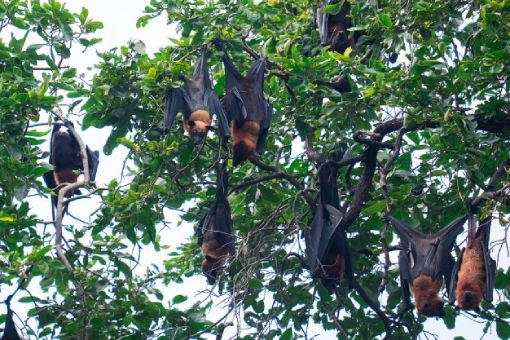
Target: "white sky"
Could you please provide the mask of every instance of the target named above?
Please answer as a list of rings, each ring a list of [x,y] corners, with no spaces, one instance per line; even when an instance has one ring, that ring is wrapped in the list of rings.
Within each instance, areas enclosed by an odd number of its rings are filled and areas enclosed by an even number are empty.
[[[144,8],[149,1],[93,0],[74,0],[67,3],[66,7],[75,12],[80,12],[82,6],[89,8],[89,18],[104,22],[104,29],[98,31],[96,35],[104,40],[95,47],[98,51],[105,51],[125,44],[130,40],[142,40],[145,44],[148,53],[152,53],[169,44],[168,37],[176,34],[175,30],[166,25],[166,16],[164,15],[154,20],[145,28],[137,29],[135,25],[136,21],[142,14]],[[457,319],[457,327],[452,331],[448,331],[441,320],[429,319],[425,325],[425,329],[444,338],[452,338],[461,334],[467,339],[479,339],[483,333],[483,325],[463,317]],[[119,178],[121,166],[127,151],[124,147],[120,147],[115,150],[113,154],[107,157],[102,153],[97,179],[98,186],[106,184],[113,178]],[[77,67],[79,73],[86,73],[89,80],[93,73],[91,68],[99,61],[93,48],[84,53],[78,48],[74,48],[70,59],[63,64]],[[180,285],[173,284],[165,289],[169,296],[174,296],[180,294],[186,295],[191,298],[185,305],[191,305],[196,295],[207,287],[205,278],[196,277]],[[107,132],[91,128],[82,133],[84,140],[94,150],[101,150],[107,138]],[[193,225],[182,225],[177,232],[168,232],[168,236],[162,239],[168,239],[173,249],[188,238],[193,232]],[[47,220],[51,220],[48,209],[50,204],[48,198],[34,198],[31,203],[35,213]],[[153,263],[162,263],[163,253],[156,253],[149,249],[142,258],[146,265]],[[93,211],[97,206],[97,202],[90,200],[88,204],[90,208],[78,210],[71,205],[70,212],[86,219],[89,211]],[[334,332],[324,333],[319,327],[310,327],[310,336],[317,335],[314,339],[330,339],[336,336]],[[212,309],[210,321],[214,321],[224,314],[221,307]],[[28,306],[14,303],[13,307],[21,316]],[[225,338],[235,335],[236,327],[229,327],[225,332]],[[486,335],[485,339],[497,338],[494,330],[491,334]],[[177,220],[178,216],[174,214],[167,216],[167,220]],[[0,295],[9,294],[9,290],[4,290]],[[493,235],[493,239],[498,239],[499,235]],[[203,294],[196,299],[204,299]]]

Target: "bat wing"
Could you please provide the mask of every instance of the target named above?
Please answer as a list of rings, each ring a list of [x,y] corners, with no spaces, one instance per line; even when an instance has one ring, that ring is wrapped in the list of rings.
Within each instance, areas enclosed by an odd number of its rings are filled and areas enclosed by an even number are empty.
[[[10,307],[10,301],[6,301],[7,309],[7,313],[5,321],[5,324],[2,337],[1,340],[21,340],[21,338],[18,333],[16,327],[16,326],[13,320],[13,312],[11,308]]]
[[[351,254],[350,247],[347,241],[347,237],[345,231],[338,228],[340,222],[344,215],[337,209],[330,204],[326,204],[325,208],[329,216],[331,223],[331,228],[332,232],[330,236],[326,235],[328,238],[327,243],[330,247],[334,247],[337,253],[342,254],[344,257],[345,268],[344,273],[345,277],[348,282],[350,288],[352,288],[352,283],[354,279],[354,274],[352,264],[352,259]],[[324,253],[329,253],[331,250],[331,248],[326,248]],[[330,242],[332,238],[334,241]]]
[[[57,186],[54,179],[54,175],[53,171],[49,171],[44,174],[43,173],[43,178],[47,187],[51,189],[55,188]]]
[[[399,236],[402,247],[404,249],[412,256],[416,257],[416,254],[412,254],[412,251],[415,251],[416,249],[420,249],[421,244],[427,237],[427,236],[409,225],[391,216],[388,216],[388,219],[393,226],[394,226],[395,230]]]
[[[210,114],[216,115],[218,123],[218,129],[220,137],[225,141],[230,137],[229,123],[226,116],[225,111],[218,97],[212,92],[211,92],[208,99],[208,103],[210,110]]]
[[[99,152],[97,151],[92,151],[87,145],[86,147],[86,151],[88,159],[89,168],[90,178],[91,181],[95,181],[95,179],[99,163]]]
[[[482,236],[480,235],[483,234],[482,246],[484,262],[485,267],[486,271],[486,291],[484,297],[487,302],[492,302],[493,298],[493,293],[494,287],[497,268],[496,263],[490,256],[489,244],[490,238],[491,216],[488,219],[482,222],[478,228],[476,237]]]
[[[184,94],[182,88],[170,88],[167,92],[165,100],[164,117],[164,130],[167,131],[171,128],[178,112],[182,112],[185,117],[189,117],[190,114],[189,109],[184,98]]]
[[[324,12],[324,8],[328,3],[328,1],[323,1],[319,6],[317,10],[317,22],[319,33],[320,40],[322,45],[327,45],[328,37],[328,23],[329,15],[325,13]]]
[[[429,251],[425,260],[424,266],[423,270],[434,278],[444,274],[445,280],[446,287],[450,286],[451,273],[455,262],[451,254],[451,250],[458,234],[462,232],[464,224],[469,215],[465,215],[458,218],[436,233],[429,236],[431,247],[429,247]]]
[[[261,154],[264,148],[265,141],[267,136],[268,132],[271,122],[273,113],[273,109],[272,105],[268,102],[266,100],[266,111],[264,119],[261,125],[261,131],[258,138],[257,143],[256,149],[257,153]]]
[[[233,237],[232,232],[232,221],[229,207],[225,203],[220,200],[216,204],[214,220],[216,238],[220,244],[227,249],[229,255],[234,255],[235,251],[235,246]]]
[[[206,232],[207,228],[208,225],[210,221],[210,216],[208,211],[201,219],[199,223],[199,225],[197,231],[198,240],[197,243],[201,247],[204,241],[204,236]]]
[[[410,253],[406,253],[411,250],[402,250],[399,255],[399,272],[401,288],[402,296],[403,301],[405,310],[413,308],[411,301],[410,286],[412,280],[411,273],[411,267],[412,263],[410,263]]]
[[[305,241],[307,257],[310,269],[313,275],[316,270],[318,259],[320,259],[319,255],[319,249],[321,242],[321,238],[325,224],[325,218],[323,209],[321,203],[317,207],[314,217],[311,224],[310,224],[305,231]]]
[[[450,285],[448,287],[448,291],[449,301],[447,301],[451,304],[455,304],[455,291],[457,286],[458,280],[458,273],[460,269],[460,266],[462,262],[465,249],[462,249],[462,250],[458,258],[453,267],[451,277]]]

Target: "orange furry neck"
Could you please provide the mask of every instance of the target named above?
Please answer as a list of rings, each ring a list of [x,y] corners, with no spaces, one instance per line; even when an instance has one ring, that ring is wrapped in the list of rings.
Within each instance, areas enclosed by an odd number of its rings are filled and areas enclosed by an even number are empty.
[[[239,164],[249,158],[255,151],[258,138],[260,130],[260,126],[257,122],[251,121],[245,121],[240,128],[235,120],[232,125],[232,140],[234,151],[234,165]]]
[[[457,285],[455,291],[455,298],[457,302],[457,307],[464,310],[476,310],[478,307],[487,288],[486,279],[486,271],[481,240],[482,239],[476,239],[469,243],[469,247],[464,250],[462,257],[462,261],[457,276]]]

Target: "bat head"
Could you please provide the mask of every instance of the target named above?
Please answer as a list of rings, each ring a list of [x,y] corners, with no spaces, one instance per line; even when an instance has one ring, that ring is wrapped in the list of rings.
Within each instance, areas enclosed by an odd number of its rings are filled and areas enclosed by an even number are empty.
[[[444,306],[444,302],[437,295],[435,296],[429,297],[429,299],[422,301],[417,300],[415,301],[417,309],[419,313],[428,317],[441,317],[441,318],[445,316]]]
[[[335,25],[330,28],[330,44],[332,49],[340,53],[343,53],[350,45],[350,41],[348,35],[348,33],[342,25]]]
[[[208,131],[213,129],[211,126],[211,120],[209,112],[202,110],[197,110],[190,115],[189,119],[184,121],[184,126],[192,138],[193,142],[197,145],[203,143],[203,142],[207,135]]]
[[[224,264],[224,258],[222,257],[219,258],[206,255],[201,265],[202,272],[203,272],[207,279],[209,284],[214,284],[222,269]]]
[[[478,309],[478,307],[481,301],[481,297],[479,293],[478,296],[475,292],[469,291],[465,291],[461,296],[458,302],[459,304],[459,308],[463,310],[474,310]]]
[[[419,275],[412,283],[412,290],[414,297],[416,307],[419,313],[428,317],[444,317],[444,303],[438,294],[442,286],[443,281],[442,278],[438,278],[434,279],[427,275]]]
[[[256,147],[260,130],[260,125],[256,122],[252,121],[248,121],[244,122],[240,127],[236,120],[234,121],[232,129],[233,129],[233,145],[234,152],[233,159],[234,167],[240,164],[254,154]]]

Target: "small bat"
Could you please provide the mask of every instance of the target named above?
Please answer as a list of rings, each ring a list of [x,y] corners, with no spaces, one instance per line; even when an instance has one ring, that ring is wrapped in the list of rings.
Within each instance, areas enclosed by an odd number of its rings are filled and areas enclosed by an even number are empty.
[[[340,1],[332,0],[326,0],[321,3],[317,10],[317,21],[321,43],[324,46],[329,45],[331,50],[341,53],[344,53],[348,47],[353,47],[361,35],[359,31],[354,31],[350,39],[349,37],[350,33],[348,29],[352,27],[352,21],[350,17],[351,5],[347,0],[343,0],[343,2],[338,13],[333,15],[331,14],[325,13],[324,8],[329,5],[337,4]],[[332,87],[340,93],[344,93],[352,91],[348,76],[344,74],[340,74],[338,81],[334,83]]]
[[[468,232],[467,245],[462,251],[453,269],[452,278],[449,295],[449,302],[452,304],[457,301],[456,309],[480,311],[479,306],[483,298],[490,303],[493,299],[493,294],[496,272],[496,263],[490,256],[490,252],[488,247],[490,236],[490,231],[491,221],[490,217],[476,229],[475,217],[471,214],[468,221]]]
[[[201,144],[204,140],[209,130],[213,130],[212,123],[212,116],[216,115],[218,121],[220,137],[224,140],[228,139],[230,133],[228,123],[222,106],[219,99],[213,91],[212,84],[207,66],[207,60],[206,51],[204,50],[195,67],[194,73],[191,79],[182,78],[184,85],[178,88],[170,88],[167,92],[164,111],[165,116],[164,123],[164,128],[167,132],[172,125],[178,112],[182,113],[184,117],[183,124],[185,129],[190,135],[195,144]]]
[[[351,6],[349,1],[344,0],[338,13],[336,14],[331,14],[325,13],[324,8],[329,5],[340,3],[340,1],[332,0],[326,0],[321,3],[317,10],[317,22],[319,30],[319,34],[322,45],[329,45],[330,49],[343,54],[347,48],[355,45],[360,35],[358,31],[354,32],[349,39],[350,34],[349,30],[352,26],[352,21],[350,17]]]
[[[5,302],[7,309],[7,313],[2,337],[0,340],[21,340],[21,338],[18,333],[16,327],[16,326],[13,320],[13,312],[10,306],[10,302],[8,298]]]
[[[450,252],[457,236],[463,229],[463,225],[467,218],[467,214],[456,219],[447,226],[434,234],[426,235],[401,221],[389,216],[387,217],[395,229],[400,238],[402,249],[399,256],[399,265],[402,295],[405,309],[411,309],[410,292],[412,292],[418,312],[428,317],[444,317],[444,303],[438,295],[443,283],[443,277],[447,288],[450,286],[452,270],[456,262]]]
[[[56,122],[53,128],[50,141],[50,150],[49,163],[53,165],[54,169],[44,174],[43,178],[48,188],[53,189],[57,195],[58,193],[57,187],[63,183],[75,183],[79,177],[80,171],[84,169],[81,156],[79,144],[73,135],[69,131],[60,131],[62,123]],[[99,152],[90,150],[86,145],[86,153],[88,161],[90,180],[94,182],[99,162]],[[57,204],[57,197],[53,195],[52,200],[55,207]],[[75,190],[74,193],[69,193],[69,197],[75,194],[81,194],[80,190]],[[62,124],[74,126],[71,122],[66,121]]]
[[[216,185],[216,199],[212,206],[200,222],[198,230],[198,245],[201,246],[202,252],[205,258],[201,265],[202,272],[206,275],[209,284],[214,284],[224,265],[228,257],[234,255],[235,251],[235,246],[232,233],[233,231],[230,207],[227,199],[226,192],[228,184],[228,179],[225,165],[218,167]]]
[[[353,273],[350,249],[347,240],[345,230],[339,228],[338,226],[342,218],[342,214],[339,210],[339,199],[337,182],[339,167],[332,162],[328,162],[319,166],[320,194],[320,199],[313,219],[310,225],[305,231],[305,240],[307,257],[310,269],[314,277],[319,277],[322,283],[329,293],[333,293],[336,287],[344,277],[347,281],[350,288],[354,277]],[[340,160],[345,152],[345,148],[337,154],[337,160]]]
[[[232,125],[233,147],[234,152],[233,159],[234,166],[237,166],[247,159],[256,152],[259,154],[263,151],[264,144],[271,122],[273,109],[264,96],[263,89],[265,62],[264,58],[260,57],[251,67],[246,76],[241,75],[224,50],[225,82],[226,93],[223,99],[224,106],[230,121],[233,121]]]

